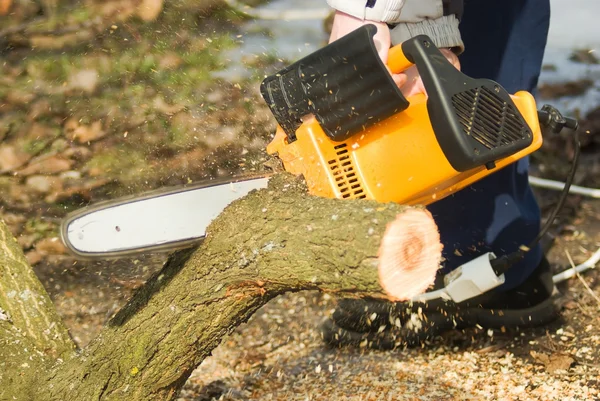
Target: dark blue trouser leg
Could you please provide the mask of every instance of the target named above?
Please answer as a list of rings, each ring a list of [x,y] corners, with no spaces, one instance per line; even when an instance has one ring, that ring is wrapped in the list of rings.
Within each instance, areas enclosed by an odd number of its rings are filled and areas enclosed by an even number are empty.
[[[439,227],[444,246],[445,272],[450,270],[484,252],[492,249],[498,256],[516,250],[521,244],[529,244],[540,230],[540,211],[528,183],[528,170],[529,160],[525,158],[452,195],[429,206]],[[471,77],[493,79],[502,85],[510,94],[520,90],[535,91],[541,68],[549,25],[550,9],[549,0],[465,0],[465,11],[460,26],[466,50],[461,56],[461,70]],[[498,289],[509,289],[521,283],[538,264],[542,256],[540,246],[529,252],[522,262],[512,267],[506,275],[506,283]]]

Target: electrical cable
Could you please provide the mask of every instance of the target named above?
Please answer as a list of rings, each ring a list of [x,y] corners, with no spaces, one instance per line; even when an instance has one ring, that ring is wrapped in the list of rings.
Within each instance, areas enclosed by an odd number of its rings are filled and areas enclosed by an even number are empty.
[[[515,251],[509,254],[503,255],[491,261],[492,267],[497,276],[504,274],[512,266],[519,261],[524,258],[525,254],[538,245],[541,240],[553,224],[556,217],[562,208],[570,191],[571,187],[579,161],[580,151],[580,143],[579,138],[578,123],[572,119],[567,120],[560,116],[557,110],[545,106],[540,113],[540,120],[546,119],[545,123],[555,132],[559,133],[563,126],[566,126],[573,129],[572,136],[575,152],[567,178],[556,206],[548,218],[545,224],[531,243],[521,247]],[[559,121],[561,125],[556,124]]]
[[[562,190],[566,184],[563,182],[541,178],[534,176],[529,175],[529,183],[534,186],[547,189],[556,190]],[[570,185],[569,193],[595,198],[600,198],[600,189],[584,187],[576,185]]]
[[[545,234],[547,233],[553,223],[555,218],[562,208],[570,191],[570,188],[574,179],[575,173],[578,165],[580,153],[580,146],[578,129],[573,132],[573,137],[575,152],[567,179],[567,180],[563,188],[556,207],[554,208],[545,225],[540,231],[535,239],[531,243],[529,246],[530,249],[537,245]]]

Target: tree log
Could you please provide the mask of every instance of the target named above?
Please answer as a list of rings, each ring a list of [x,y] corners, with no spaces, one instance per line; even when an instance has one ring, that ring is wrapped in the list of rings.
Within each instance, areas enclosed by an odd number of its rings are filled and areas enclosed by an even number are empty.
[[[404,299],[424,290],[433,280],[441,259],[441,247],[436,226],[427,209],[365,200],[340,200],[320,198],[308,195],[304,182],[283,172],[272,178],[267,189],[254,191],[229,205],[213,222],[207,231],[207,237],[199,247],[173,253],[161,271],[150,279],[106,325],[98,336],[87,347],[51,364],[46,362],[30,380],[29,392],[19,394],[19,400],[172,400],[197,366],[237,327],[248,320],[254,312],[278,295],[291,291],[318,290],[346,297],[372,296],[387,299]],[[3,379],[0,388],[12,385]]]

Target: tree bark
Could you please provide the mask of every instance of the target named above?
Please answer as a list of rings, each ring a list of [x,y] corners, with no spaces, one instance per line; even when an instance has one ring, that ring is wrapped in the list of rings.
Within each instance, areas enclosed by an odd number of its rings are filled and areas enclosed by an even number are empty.
[[[75,346],[69,335],[68,331],[60,319],[48,294],[27,262],[18,244],[6,226],[0,224],[0,312],[6,316],[6,321],[10,321],[13,326],[23,332],[39,350],[55,358],[73,350]]]
[[[40,370],[61,357],[65,357],[73,352],[75,347],[49,296],[24,257],[23,252],[5,224],[0,221],[0,400],[18,400],[29,391],[30,380]]]
[[[108,323],[98,336],[85,348],[54,364],[46,363],[37,376],[33,392],[22,400],[173,400],[191,373],[235,328],[249,319],[256,310],[278,295],[291,291],[318,290],[348,297],[368,296],[397,300],[400,287],[412,287],[412,281],[403,284],[398,279],[385,290],[381,280],[388,280],[381,270],[388,251],[382,249],[391,237],[404,237],[418,244],[400,252],[393,252],[387,263],[401,263],[396,275],[409,277],[415,273],[430,285],[441,260],[441,247],[431,215],[423,208],[380,203],[366,200],[336,200],[309,196],[302,181],[283,173],[272,178],[267,189],[255,191],[231,204],[209,227],[205,241],[198,248],[175,252],[161,271],[149,280]],[[407,227],[400,234],[404,214],[422,228]],[[416,271],[401,264],[415,262],[421,266]],[[406,297],[423,289],[403,291]]]

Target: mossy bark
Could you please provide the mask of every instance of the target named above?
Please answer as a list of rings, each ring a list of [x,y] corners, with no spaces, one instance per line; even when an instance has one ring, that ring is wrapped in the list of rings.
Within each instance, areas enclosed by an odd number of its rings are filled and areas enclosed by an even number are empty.
[[[230,205],[209,227],[206,240],[196,249],[180,251],[173,254],[160,272],[147,282],[123,309],[111,319],[99,335],[84,349],[54,366],[47,365],[37,376],[35,400],[172,400],[191,373],[232,330],[249,319],[255,311],[275,297],[288,291],[319,290],[346,296],[369,296],[387,298],[379,283],[377,269],[378,251],[387,223],[393,220],[407,208],[393,203],[383,204],[365,200],[337,200],[309,196],[302,182],[286,174],[280,174],[271,179],[268,189],[255,191]]]
[[[31,390],[30,381],[37,373],[59,358],[72,354],[75,347],[50,298],[26,260],[17,242],[5,224],[0,221],[0,400],[20,400]]]
[[[71,339],[66,328],[60,319],[48,294],[27,262],[17,241],[3,223],[0,227],[0,313],[6,316],[6,320],[25,334],[38,349],[53,358],[63,356],[74,349],[75,345]]]

